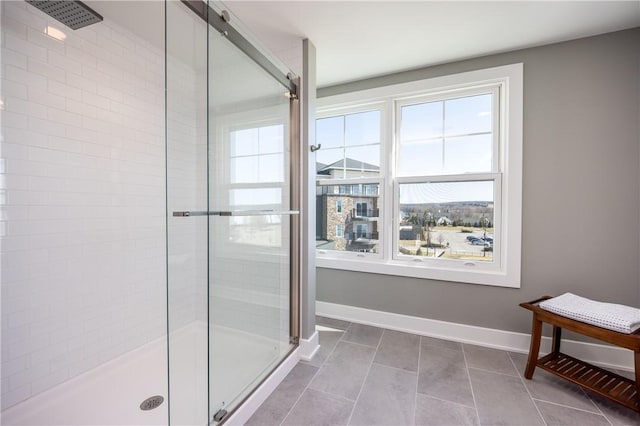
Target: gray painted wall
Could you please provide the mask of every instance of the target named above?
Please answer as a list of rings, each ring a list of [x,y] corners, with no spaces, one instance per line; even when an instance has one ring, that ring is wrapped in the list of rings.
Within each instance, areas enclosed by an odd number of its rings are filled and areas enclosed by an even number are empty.
[[[523,190],[522,279],[520,289],[513,289],[326,269],[317,269],[317,299],[323,301],[415,316],[518,332],[530,332],[530,314],[517,304],[545,294],[555,295],[571,292],[590,298],[640,307],[640,105],[640,28],[572,41],[441,65],[322,89],[318,91],[318,97],[519,62],[524,62],[524,155]]]
[[[302,204],[301,219],[302,223],[301,232],[301,281],[300,285],[301,291],[300,300],[301,320],[300,339],[310,339],[315,331],[316,270],[315,255],[315,155],[311,154],[310,147],[315,145],[316,71],[316,48],[309,39],[304,39],[302,45],[303,66],[302,97],[303,102],[301,122],[303,170],[307,172],[302,178]]]

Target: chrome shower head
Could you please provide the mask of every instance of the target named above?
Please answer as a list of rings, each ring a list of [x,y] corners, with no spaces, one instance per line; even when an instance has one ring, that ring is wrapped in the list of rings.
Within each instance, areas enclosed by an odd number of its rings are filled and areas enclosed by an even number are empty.
[[[24,0],[28,3],[74,30],[102,21],[103,17],[86,5],[80,1],[70,0]]]

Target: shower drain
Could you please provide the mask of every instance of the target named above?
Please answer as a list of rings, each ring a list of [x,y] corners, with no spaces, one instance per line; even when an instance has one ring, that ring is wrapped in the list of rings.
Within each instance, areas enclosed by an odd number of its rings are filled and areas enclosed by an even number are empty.
[[[157,395],[149,397],[140,404],[140,409],[144,411],[151,410],[156,408],[162,404],[164,400],[163,396]]]

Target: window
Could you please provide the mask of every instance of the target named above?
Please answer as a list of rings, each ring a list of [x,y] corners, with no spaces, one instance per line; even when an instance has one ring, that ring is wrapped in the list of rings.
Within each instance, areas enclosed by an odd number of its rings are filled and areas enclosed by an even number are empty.
[[[423,257],[462,260],[469,262],[493,262],[494,228],[495,194],[499,187],[500,174],[495,155],[499,148],[498,111],[494,108],[499,100],[499,85],[493,85],[476,89],[465,89],[446,94],[435,94],[424,97],[396,101],[397,134],[396,195],[400,221],[396,236],[395,259],[402,259],[410,255],[421,261]],[[400,230],[411,227],[414,240]]]
[[[281,123],[264,124],[260,123],[243,123],[242,125],[228,128],[228,146],[224,154],[228,159],[228,192],[218,191],[218,195],[212,200],[217,209],[242,210],[280,210],[287,192],[283,189],[287,183],[285,173],[286,126]],[[230,243],[268,247],[278,247],[282,245],[282,217],[277,215],[257,215],[255,216],[234,216],[228,218],[228,229],[224,230]],[[225,201],[223,194],[227,196]]]
[[[278,182],[284,181],[284,156],[283,151],[284,125],[274,125],[264,127],[235,130],[230,133],[230,184],[247,183]]]
[[[322,146],[316,153],[316,173],[317,181],[316,204],[318,208],[316,226],[316,246],[321,252],[344,253],[365,253],[373,257],[379,257],[379,217],[381,174],[381,149],[383,108],[379,102],[354,108],[341,108],[317,120],[316,133],[316,142]],[[338,223],[343,226],[343,238],[333,238],[330,231],[335,229]],[[332,209],[332,199],[335,199],[335,215]]]
[[[356,217],[366,217],[367,215],[367,203],[365,202],[357,202],[356,205]]]
[[[332,243],[326,233],[318,232],[318,266],[424,278],[513,287],[520,286],[520,262],[522,151],[522,63],[374,89],[320,99],[315,140],[323,146],[316,154],[318,207],[324,206],[321,197],[340,196],[344,213],[344,244]],[[327,224],[334,220],[328,212],[321,209],[318,213],[318,222]]]
[[[343,237],[343,226],[342,224],[338,224],[337,226],[336,224],[336,232],[335,236],[339,238]]]
[[[366,224],[356,224],[356,238],[368,238],[368,225]]]

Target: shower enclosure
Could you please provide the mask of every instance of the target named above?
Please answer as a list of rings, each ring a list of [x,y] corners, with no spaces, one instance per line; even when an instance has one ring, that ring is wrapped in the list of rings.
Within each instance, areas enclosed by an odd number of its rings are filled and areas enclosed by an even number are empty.
[[[203,425],[224,422],[298,346],[299,253],[299,123],[296,79],[231,17],[220,2],[200,1],[59,2],[63,7],[91,14],[77,31],[65,26],[65,11],[48,2],[15,0],[0,2],[2,40],[0,110],[2,121],[0,219],[2,266],[2,424],[128,425],[133,424]]]
[[[192,416],[207,405],[192,398],[178,402],[179,396],[208,395],[208,419],[221,420],[290,352],[296,342],[297,313],[291,302],[297,298],[292,241],[298,212],[294,209],[296,176],[292,172],[292,132],[296,129],[294,116],[296,87],[290,76],[275,66],[230,24],[227,12],[195,2],[167,3],[167,156],[169,368],[171,423],[188,422]],[[185,293],[191,293],[200,324],[189,344],[184,345],[180,334],[173,332],[183,327],[182,311]],[[190,138],[183,137],[185,121],[195,124]],[[196,365],[196,371],[208,371],[208,377],[184,371]],[[185,112],[185,102],[197,106]],[[190,74],[187,79],[184,73],[185,60]],[[184,361],[184,351],[195,363]],[[194,276],[193,280],[185,282],[184,276]],[[194,377],[190,383],[183,380],[188,376]],[[184,99],[187,92],[195,99]]]

